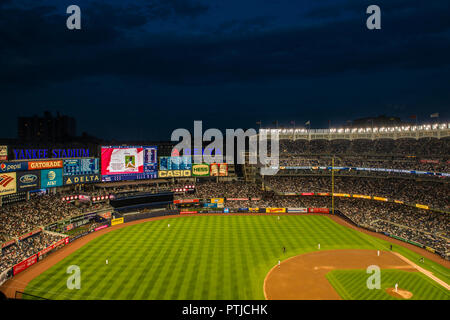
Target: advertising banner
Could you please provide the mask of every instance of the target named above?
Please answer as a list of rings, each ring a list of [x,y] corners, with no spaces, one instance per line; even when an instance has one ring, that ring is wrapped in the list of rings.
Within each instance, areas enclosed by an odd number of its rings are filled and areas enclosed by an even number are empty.
[[[36,263],[37,261],[37,254],[34,254],[34,255],[23,261],[17,264],[13,267],[13,274],[14,276],[30,267],[32,265]]]
[[[99,158],[90,158],[86,159],[65,159],[63,162],[63,176],[72,176],[91,175],[95,175],[100,174],[99,162]]]
[[[19,237],[18,240],[20,241],[25,239],[42,231],[42,229],[40,228],[35,230],[34,230]]]
[[[24,171],[28,170],[28,162],[24,161],[26,162],[4,162],[0,164],[0,173],[15,172],[20,171]]]
[[[41,188],[43,189],[62,186],[63,184],[63,180],[62,169],[50,169],[46,170],[41,170]]]
[[[249,212],[258,213],[259,213],[260,209],[259,211],[259,208],[248,208]]]
[[[378,197],[374,196],[373,199],[379,201],[383,201],[387,202],[389,200],[386,198],[382,197]]]
[[[66,185],[80,184],[101,182],[101,175],[99,174],[85,174],[87,175],[69,176],[64,176],[63,179],[63,184]]]
[[[420,204],[416,204],[416,207],[419,208],[427,210],[429,210],[429,206]]]
[[[286,208],[266,208],[266,213],[286,213]]]
[[[113,181],[148,179],[152,179],[157,178],[157,146],[103,146],[101,149],[101,169],[102,181],[106,182]]]
[[[287,212],[290,213],[306,213],[308,212],[308,208],[287,208]]]
[[[0,161],[4,161],[8,160],[8,147],[3,145],[0,145]]]
[[[0,196],[2,196],[12,194],[17,192],[16,173],[17,172],[13,172],[11,173],[1,173],[0,176]]]
[[[197,203],[201,200],[199,199],[177,199],[179,200],[174,200],[173,202],[174,204],[189,203]]]
[[[16,243],[16,241],[17,240],[13,239],[8,241],[1,244],[3,245],[0,247],[4,248],[7,247]]]
[[[17,192],[27,191],[40,189],[41,185],[40,180],[41,176],[39,171],[25,171],[23,172],[17,172]]]
[[[211,203],[224,203],[224,198],[211,198]]]
[[[180,214],[196,214],[199,212],[197,211],[180,211]]]
[[[210,176],[228,176],[228,164],[224,163],[214,163],[210,164]]]
[[[330,212],[329,208],[308,208],[308,212],[311,213],[330,213]]]
[[[159,178],[186,177],[190,177],[191,175],[191,170],[159,170],[158,172],[158,176]]]
[[[394,202],[400,204],[404,204],[404,201],[396,200],[394,200]]]
[[[248,198],[226,198],[227,201],[247,201],[250,199]]]
[[[94,229],[94,231],[98,231],[104,229],[108,227],[108,225],[104,225],[100,226]]]
[[[350,194],[338,193],[336,193],[332,194],[336,197],[351,197],[351,196]]]
[[[192,164],[192,176],[199,177],[206,177],[210,175],[210,168],[209,164],[202,163],[204,164]]]
[[[124,219],[122,216],[121,218],[113,219],[111,221],[111,226],[122,224],[124,223]]]
[[[361,195],[355,194],[351,196],[353,196],[353,198],[371,199],[371,196]]]
[[[62,245],[70,243],[69,242],[69,237],[64,238],[56,242],[48,247],[44,249],[39,252],[38,253],[38,257],[39,257],[45,254]]]
[[[34,170],[53,169],[62,168],[63,166],[63,160],[51,160],[47,161],[28,161],[28,170]]]
[[[159,170],[168,171],[176,170],[179,171],[189,170],[190,172],[192,169],[192,161],[191,156],[175,156],[171,157],[160,157],[160,161]]]

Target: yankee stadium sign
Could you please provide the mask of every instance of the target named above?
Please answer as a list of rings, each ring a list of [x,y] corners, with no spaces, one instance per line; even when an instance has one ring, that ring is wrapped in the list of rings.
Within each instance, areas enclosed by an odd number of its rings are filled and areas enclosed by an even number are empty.
[[[83,149],[13,149],[14,160],[44,159],[49,158],[73,158],[90,157],[89,149],[81,148]]]

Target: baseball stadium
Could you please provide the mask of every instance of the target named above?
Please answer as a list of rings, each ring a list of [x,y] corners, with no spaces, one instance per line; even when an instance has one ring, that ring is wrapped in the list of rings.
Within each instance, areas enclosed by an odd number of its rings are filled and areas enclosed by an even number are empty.
[[[260,170],[264,164],[251,164],[249,151],[243,153],[244,164],[195,162],[196,148],[179,153],[171,143],[110,144],[39,147],[32,149],[17,145],[4,146],[0,185],[1,290],[8,299],[66,300],[450,300],[450,184],[450,123],[414,126],[328,129],[260,129],[259,134],[279,135],[279,162],[276,174],[267,176]],[[204,146],[199,152],[205,154],[209,149]],[[215,155],[226,150],[214,150]]]

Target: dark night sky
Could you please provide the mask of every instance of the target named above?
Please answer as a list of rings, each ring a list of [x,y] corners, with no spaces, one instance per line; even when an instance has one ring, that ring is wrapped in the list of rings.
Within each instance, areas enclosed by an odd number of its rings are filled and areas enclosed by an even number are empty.
[[[171,131],[177,128],[192,128],[194,120],[203,120],[205,128],[238,128],[257,127],[255,121],[262,120],[265,126],[276,120],[287,125],[291,119],[301,124],[310,119],[312,127],[327,127],[329,118],[336,125],[353,118],[385,114],[407,118],[413,114],[419,114],[419,121],[429,120],[430,113],[440,112],[442,122],[450,117],[450,17],[447,0],[390,0],[386,1],[344,0],[209,0],[69,0],[0,0],[0,96],[1,116],[0,137],[16,137],[16,116],[39,114],[46,110],[67,114],[77,118],[78,133],[85,131],[102,138],[143,139],[170,139]],[[80,5],[82,13],[82,30],[73,31],[66,29],[66,7],[72,4]],[[382,30],[369,31],[366,27],[366,7],[372,4],[380,5],[382,12]]]

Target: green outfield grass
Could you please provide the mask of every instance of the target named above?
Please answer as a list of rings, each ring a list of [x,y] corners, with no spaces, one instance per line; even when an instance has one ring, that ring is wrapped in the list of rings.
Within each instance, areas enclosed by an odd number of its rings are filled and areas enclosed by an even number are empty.
[[[182,217],[152,221],[130,226],[113,231],[95,239],[42,274],[29,283],[25,292],[51,299],[264,299],[263,282],[267,273],[278,261],[300,254],[317,250],[317,244],[321,243],[321,250],[346,249],[375,249],[388,250],[389,243],[337,224],[326,216],[282,216],[278,221],[276,216],[247,216],[219,215],[208,216]],[[78,265],[81,270],[81,289],[67,290],[66,282],[69,276],[66,272],[69,265]],[[422,266],[430,270],[445,281],[449,283],[449,269],[427,260]],[[417,262],[420,256],[406,249],[395,247],[405,256]],[[287,252],[283,255],[282,247],[287,247]],[[107,258],[110,264],[104,263]]]
[[[405,300],[403,299],[394,297],[385,292],[387,288],[394,288],[396,282],[399,284],[399,288],[409,291],[414,295],[409,300],[450,300],[450,292],[420,272],[411,272],[395,270],[381,270],[381,288],[369,290],[366,285],[368,275],[365,270],[333,270],[327,274],[327,278],[334,288],[344,300]]]

